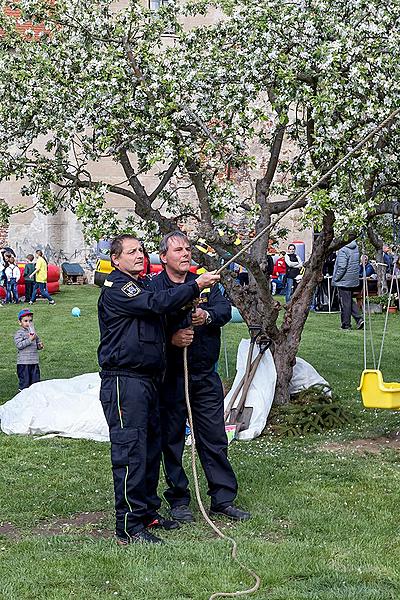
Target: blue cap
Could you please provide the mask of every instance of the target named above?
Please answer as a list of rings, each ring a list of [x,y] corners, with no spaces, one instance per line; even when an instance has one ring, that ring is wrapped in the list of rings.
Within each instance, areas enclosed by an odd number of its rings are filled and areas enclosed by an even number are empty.
[[[21,320],[23,317],[28,316],[33,316],[33,312],[31,310],[27,309],[22,309],[18,314],[18,320]]]

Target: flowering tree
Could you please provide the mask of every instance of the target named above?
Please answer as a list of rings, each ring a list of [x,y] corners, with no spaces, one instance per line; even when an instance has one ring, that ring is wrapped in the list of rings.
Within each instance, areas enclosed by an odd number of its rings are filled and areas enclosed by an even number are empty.
[[[368,0],[299,0],[288,4],[278,0],[240,0],[216,3],[221,17],[212,25],[184,28],[187,17],[211,10],[207,1],[181,7],[171,2],[154,14],[133,0],[123,9],[109,0],[20,0],[16,6],[2,0],[0,54],[0,178],[25,178],[21,193],[34,197],[39,210],[50,213],[69,206],[83,222],[88,236],[109,235],[121,230],[139,230],[148,236],[169,232],[182,223],[195,237],[204,237],[218,255],[207,259],[210,267],[235,252],[236,226],[257,232],[293,206],[300,194],[332,167],[357,142],[395,108],[400,90],[400,4]],[[262,237],[240,260],[250,273],[250,286],[241,289],[226,272],[223,282],[248,324],[258,324],[274,342],[274,356],[278,374],[275,402],[288,402],[288,384],[311,300],[327,255],[357,235],[375,216],[392,210],[399,183],[399,124],[394,122],[300,203],[303,224],[318,230],[304,275],[289,304],[283,307],[271,296],[266,261],[267,239]],[[109,193],[131,199],[136,215],[123,221],[105,203]],[[94,178],[92,165],[110,157],[123,174],[120,182]],[[144,179],[147,174],[157,175],[157,182],[150,190]],[[284,314],[280,325],[276,322],[280,311]]]

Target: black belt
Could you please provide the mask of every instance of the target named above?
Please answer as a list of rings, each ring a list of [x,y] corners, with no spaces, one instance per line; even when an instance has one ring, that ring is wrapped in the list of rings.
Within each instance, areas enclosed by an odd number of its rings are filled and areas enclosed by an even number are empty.
[[[146,373],[140,373],[132,371],[119,369],[114,371],[113,369],[109,370],[102,369],[99,374],[101,379],[109,377],[115,377],[119,376],[124,377],[129,377],[139,379],[146,379],[151,381],[155,383],[158,383],[162,381],[162,376],[158,375],[154,376]]]

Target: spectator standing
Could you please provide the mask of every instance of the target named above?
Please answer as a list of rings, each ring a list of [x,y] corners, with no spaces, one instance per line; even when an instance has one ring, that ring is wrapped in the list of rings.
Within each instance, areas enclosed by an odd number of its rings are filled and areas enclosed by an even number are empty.
[[[400,277],[400,257],[397,257],[394,270],[394,276],[398,278]]]
[[[20,326],[14,336],[14,341],[17,348],[17,371],[19,382],[19,390],[27,388],[32,384],[40,381],[39,358],[38,350],[43,349],[43,344],[36,333],[33,324],[33,313],[25,308],[18,313],[18,318]]]
[[[11,255],[11,254],[2,252],[2,264],[3,262],[2,278],[4,287],[6,287],[6,283],[7,279],[5,274],[5,270],[9,265],[9,259]]]
[[[285,256],[286,270],[286,303],[288,303],[294,291],[297,286],[298,279],[300,276],[300,271],[303,263],[300,257],[296,252],[296,248],[294,244],[289,244],[288,248],[288,252]]]
[[[241,265],[237,265],[239,266],[238,277],[238,281],[241,286],[248,286],[249,284],[249,277],[247,269]]]
[[[28,304],[33,304],[36,300],[36,296],[38,289],[40,292],[42,297],[48,299],[49,304],[56,304],[48,292],[47,287],[47,261],[44,259],[42,250],[37,250],[36,253],[37,260],[36,261],[35,269],[30,276],[33,282],[33,277],[36,276],[36,282],[34,283],[32,297]]]
[[[360,278],[363,278],[364,274],[364,268],[365,270],[365,275],[366,277],[370,277],[375,274],[375,270],[367,255],[362,255],[360,260],[359,275]]]
[[[355,320],[357,325],[357,329],[362,329],[364,322],[355,301],[352,297],[353,292],[359,287],[359,250],[356,241],[354,240],[342,248],[338,251],[333,273],[333,278],[332,283],[338,290],[341,314],[341,329],[346,330],[351,330],[351,315]]]
[[[281,251],[274,264],[272,276],[273,277],[272,284],[272,293],[281,293],[285,286],[286,271],[285,252]]]
[[[391,275],[393,267],[394,257],[392,253],[392,249],[386,244],[384,244],[383,247],[383,260],[386,265],[386,273],[387,275]]]
[[[33,262],[34,260],[34,255],[29,253],[26,257],[27,262],[24,268],[25,292],[25,302],[30,302],[32,297],[33,289],[35,281],[31,277],[35,270],[35,266]]]
[[[5,288],[6,284],[5,270],[5,266],[3,254],[0,251],[0,286]]]
[[[17,284],[19,280],[21,275],[19,267],[15,263],[15,258],[11,254],[8,260],[8,265],[5,270],[5,274],[7,282],[6,287],[6,303],[12,303],[13,301],[17,304],[19,300],[17,288]]]

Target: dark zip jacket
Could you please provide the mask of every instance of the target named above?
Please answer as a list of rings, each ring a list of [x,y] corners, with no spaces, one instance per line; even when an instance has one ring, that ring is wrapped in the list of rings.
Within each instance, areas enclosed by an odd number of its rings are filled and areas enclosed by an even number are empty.
[[[231,304],[221,293],[218,286],[214,285],[211,289],[201,291],[199,307],[208,312],[211,318],[211,323],[200,326],[194,328],[194,338],[192,343],[188,348],[188,365],[191,374],[199,374],[214,370],[215,365],[219,358],[221,329],[231,318]],[[168,314],[165,320],[166,324],[167,348],[167,373],[183,373],[183,349],[172,345],[170,341],[173,333],[180,329],[191,326],[190,309],[187,308]],[[153,290],[170,290],[182,287],[184,284],[175,283],[170,280],[165,270],[152,279],[150,285]],[[185,283],[193,283],[198,276],[188,271]]]
[[[195,280],[176,289],[170,289],[158,292],[148,290],[148,279],[136,280],[116,268],[107,278],[101,291],[98,303],[98,313],[100,333],[100,344],[98,350],[98,360],[102,371],[117,371],[162,378],[166,366],[165,347],[165,335],[162,317],[167,312],[177,310],[182,306],[199,296],[199,289]]]

